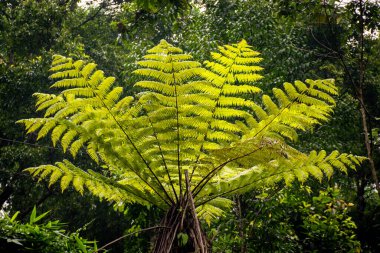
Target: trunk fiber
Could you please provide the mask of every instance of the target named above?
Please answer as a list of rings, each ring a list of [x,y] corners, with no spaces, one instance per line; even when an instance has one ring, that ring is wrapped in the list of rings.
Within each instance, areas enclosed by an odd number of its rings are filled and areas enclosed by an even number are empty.
[[[190,191],[188,172],[185,170],[186,188],[184,196],[181,196],[178,203],[170,208],[160,225],[164,228],[159,230],[153,250],[153,253],[188,253],[192,252],[199,253],[206,253],[211,252],[207,238],[200,225],[200,223],[195,210],[195,206],[191,190]]]

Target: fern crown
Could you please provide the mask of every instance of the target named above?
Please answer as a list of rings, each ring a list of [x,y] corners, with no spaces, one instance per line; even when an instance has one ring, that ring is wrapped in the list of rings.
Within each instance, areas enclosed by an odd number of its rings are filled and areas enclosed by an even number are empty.
[[[44,111],[44,117],[20,120],[29,133],[37,131],[39,139],[49,135],[54,145],[60,144],[63,150],[75,157],[82,148],[96,162],[105,168],[106,173],[80,169],[68,160],[27,169],[32,175],[42,179],[50,176],[49,185],[59,182],[63,191],[71,184],[82,194],[86,188],[94,194],[113,202],[118,207],[134,202],[146,205],[154,205],[165,210],[182,199],[186,191],[185,170],[189,175],[189,184],[199,216],[209,221],[231,205],[228,196],[271,185],[283,180],[288,184],[295,180],[305,181],[310,175],[322,181],[323,175],[331,177],[335,168],[345,172],[349,168],[354,168],[363,158],[335,151],[329,154],[324,151],[313,151],[307,154],[292,148],[291,143],[297,140],[299,131],[306,131],[328,120],[335,103],[332,96],[337,94],[337,88],[332,80],[310,80],[285,83],[282,88],[274,88],[272,97],[265,95],[254,83],[262,79],[259,53],[255,51],[244,40],[236,44],[222,46],[202,65],[180,49],[163,40],[149,51],[138,64],[139,68],[134,73],[142,78],[134,85],[139,92],[135,97],[123,96],[123,88],[115,85],[115,78],[106,76],[95,64],[56,55],[53,59],[50,78],[54,80],[52,88],[60,90],[56,94],[35,93],[37,111]]]

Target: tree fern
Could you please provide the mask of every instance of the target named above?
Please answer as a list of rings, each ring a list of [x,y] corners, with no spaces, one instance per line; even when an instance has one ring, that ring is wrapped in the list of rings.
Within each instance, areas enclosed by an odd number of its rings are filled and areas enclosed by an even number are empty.
[[[197,216],[211,222],[212,218],[219,216],[233,204],[229,196],[272,185],[283,180],[290,185],[294,180],[305,181],[310,175],[321,181],[324,175],[330,178],[335,168],[344,172],[360,164],[363,158],[335,151],[327,155],[325,151],[303,153],[291,147],[291,143],[297,140],[299,131],[305,131],[328,120],[335,104],[333,97],[338,92],[333,80],[310,80],[285,83],[282,88],[273,88],[273,97],[261,93],[255,82],[261,79],[258,53],[243,40],[239,44],[221,46],[203,66],[181,50],[164,41],[150,50],[143,60],[138,62],[140,68],[133,72],[142,78],[134,85],[139,92],[133,97],[123,96],[123,88],[115,86],[115,79],[96,69],[96,64],[77,61],[61,56],[54,56],[50,76],[55,81],[52,88],[61,90],[56,94],[35,93],[37,111],[45,111],[45,117],[21,120],[28,132],[38,132],[38,139],[50,135],[54,146],[59,142],[65,152],[70,152],[74,158],[81,148],[88,153],[89,157],[107,169],[109,177],[90,171],[81,170],[67,160],[51,165],[44,165],[27,169],[32,175],[41,179],[50,177],[49,185],[59,182],[63,191],[71,185],[82,194],[86,188],[95,195],[119,205],[136,202],[147,205],[154,205],[168,212],[162,224],[173,228],[159,236],[155,252],[168,252],[176,235],[182,231],[190,234],[194,247],[202,252],[207,251],[204,235],[200,234]]]

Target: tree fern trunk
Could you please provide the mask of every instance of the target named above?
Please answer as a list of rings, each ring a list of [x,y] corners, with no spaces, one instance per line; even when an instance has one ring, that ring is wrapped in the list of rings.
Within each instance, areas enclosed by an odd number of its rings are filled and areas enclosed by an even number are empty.
[[[195,206],[192,194],[190,190],[189,183],[188,170],[185,171],[186,187],[186,192],[184,197],[180,199],[178,204],[170,208],[164,218],[161,222],[160,226],[170,228],[168,229],[161,229],[157,238],[153,249],[153,253],[188,253],[192,252],[199,253],[206,253],[210,252],[207,238],[200,225],[200,223],[195,210]],[[184,241],[183,238],[187,238]]]

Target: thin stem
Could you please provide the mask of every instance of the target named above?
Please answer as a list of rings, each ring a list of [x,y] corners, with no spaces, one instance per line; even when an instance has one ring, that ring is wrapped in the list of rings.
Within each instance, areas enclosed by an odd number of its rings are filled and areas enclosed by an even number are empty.
[[[225,166],[230,163],[239,159],[241,159],[250,155],[262,149],[264,147],[260,147],[252,151],[242,155],[228,160],[215,167],[214,168],[214,169],[209,172],[196,186],[193,190],[194,194],[193,193],[194,197],[195,198],[207,184],[217,173],[219,171]],[[202,186],[202,182],[204,182],[203,184]]]
[[[173,75],[173,81],[175,96],[176,115],[177,141],[177,162],[178,170],[179,182],[179,186],[180,190],[179,197],[180,199],[182,196],[182,175],[181,171],[180,154],[180,134],[179,115],[178,96],[177,90],[177,86],[175,76],[173,71],[172,77]],[[171,61],[172,69],[174,69],[173,64]]]
[[[156,226],[148,228],[147,228],[132,232],[122,236],[106,244],[94,252],[95,253],[100,252],[98,251],[104,250],[109,246],[129,236],[134,235],[134,234],[148,231],[158,229],[162,229],[162,228],[166,229],[170,229],[170,227],[160,226]]]
[[[26,145],[36,147],[46,148],[54,150],[59,150],[59,148],[54,148],[56,147],[42,145],[31,143],[19,141],[11,139],[3,138],[0,137],[0,140],[9,142],[14,143]]]
[[[187,190],[188,197],[187,198],[187,203],[189,203],[192,216],[194,224],[195,230],[195,240],[198,241],[199,251],[201,253],[207,253],[207,243],[203,241],[202,235],[202,231],[200,225],[199,220],[197,216],[193,197],[190,188],[190,184],[189,179],[188,170],[185,170],[185,175]],[[184,215],[186,214],[185,212]]]
[[[265,177],[261,177],[258,179],[246,184],[235,188],[225,192],[223,192],[219,194],[214,195],[202,202],[196,205],[197,206],[201,206],[219,197],[225,196],[226,195],[231,194],[239,190],[256,183],[268,178],[286,173],[290,173],[293,171],[291,170],[287,170],[285,171],[284,171],[269,175]]]

